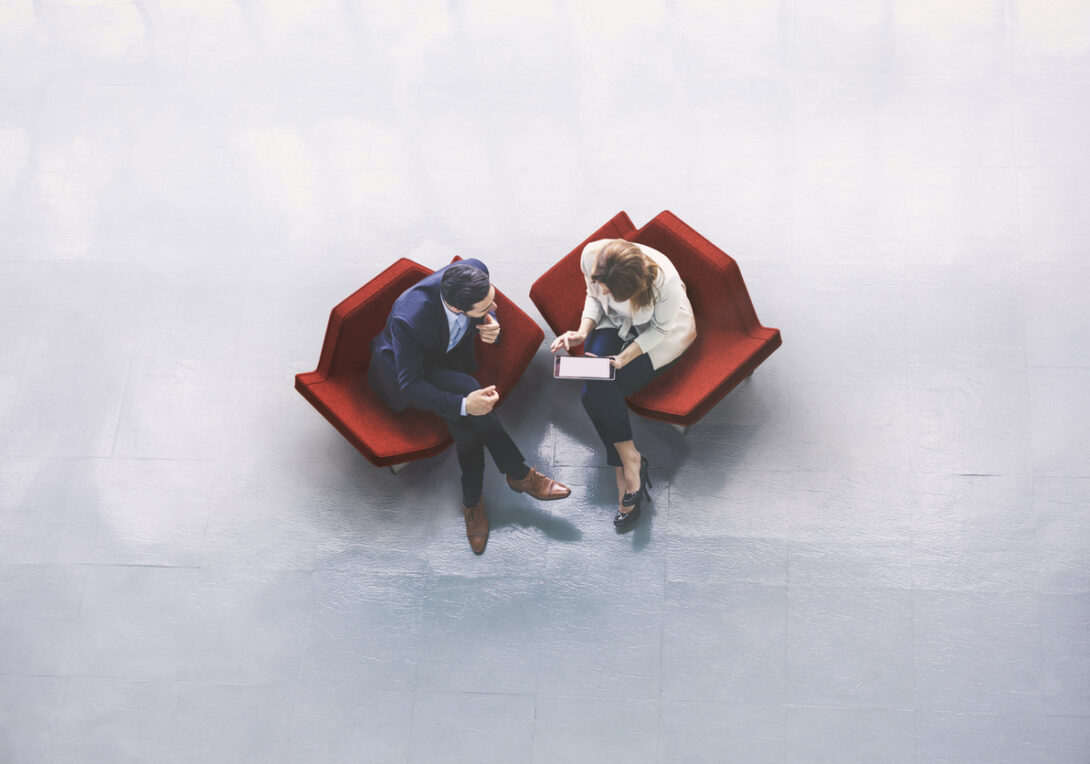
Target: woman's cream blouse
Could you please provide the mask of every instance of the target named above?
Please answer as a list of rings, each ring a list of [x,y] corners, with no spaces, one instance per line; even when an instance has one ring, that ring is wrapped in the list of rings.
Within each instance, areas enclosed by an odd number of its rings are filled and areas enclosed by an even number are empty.
[[[598,253],[611,239],[604,239],[588,243],[582,252],[581,267],[588,287],[582,317],[592,319],[597,327],[610,326],[616,328],[623,339],[636,341],[642,350],[649,355],[653,368],[658,369],[679,357],[696,338],[694,316],[685,286],[676,269],[666,256],[654,249],[640,244],[636,244],[643,254],[658,265],[660,272],[656,281],[652,303],[634,311],[630,301],[617,302],[609,295],[603,294],[599,285],[591,280]]]

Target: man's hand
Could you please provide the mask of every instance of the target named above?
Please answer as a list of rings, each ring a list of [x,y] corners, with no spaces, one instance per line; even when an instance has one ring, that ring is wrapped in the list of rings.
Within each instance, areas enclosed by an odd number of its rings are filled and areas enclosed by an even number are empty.
[[[568,331],[557,337],[550,346],[550,351],[554,353],[561,348],[568,350],[583,343],[586,339],[586,335],[578,331]]]
[[[500,325],[491,314],[486,314],[482,323],[477,326],[482,341],[488,344],[492,344],[496,342],[500,331]]]
[[[475,416],[482,416],[488,414],[493,408],[498,401],[499,396],[494,385],[473,391],[466,396],[466,411],[468,415]]]

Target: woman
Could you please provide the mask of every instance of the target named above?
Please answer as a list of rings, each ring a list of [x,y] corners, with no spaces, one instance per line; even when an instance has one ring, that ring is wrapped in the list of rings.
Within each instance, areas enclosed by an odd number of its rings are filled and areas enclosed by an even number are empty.
[[[586,382],[581,400],[605,447],[608,464],[615,467],[620,504],[613,522],[618,527],[628,526],[639,516],[642,500],[648,499],[648,462],[634,446],[626,399],[664,372],[695,340],[696,334],[692,309],[683,283],[671,262],[661,253],[649,247],[620,239],[588,243],[581,256],[581,268],[586,279],[587,293],[579,330],[565,332],[551,344],[552,353],[586,343],[585,355],[609,357],[616,370],[615,380]]]

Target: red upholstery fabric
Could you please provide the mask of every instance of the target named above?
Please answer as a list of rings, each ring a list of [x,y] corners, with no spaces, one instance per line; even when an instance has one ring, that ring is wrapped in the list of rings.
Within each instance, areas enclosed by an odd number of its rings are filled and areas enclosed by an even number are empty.
[[[585,243],[601,238],[625,238],[654,248],[669,256],[685,282],[696,320],[698,338],[670,371],[627,400],[631,409],[644,416],[687,426],[697,421],[783,343],[778,329],[761,326],[736,262],[669,211],[664,211],[636,232],[623,211],[537,280],[531,289],[531,297],[556,334],[577,327],[586,291],[578,259]]]
[[[394,302],[400,293],[433,271],[403,257],[334,308],[331,314],[318,366],[315,371],[296,375],[295,388],[350,442],[372,463],[381,466],[407,462],[437,454],[450,445],[452,439],[441,419],[431,412],[408,410],[399,414],[391,413],[367,386],[366,374],[370,359],[370,342],[382,329]],[[496,289],[497,312],[502,328],[501,343],[496,346],[478,344],[477,355],[481,366],[475,376],[485,385],[495,383],[500,393],[500,404],[509,395],[544,338],[544,333],[534,320]]]

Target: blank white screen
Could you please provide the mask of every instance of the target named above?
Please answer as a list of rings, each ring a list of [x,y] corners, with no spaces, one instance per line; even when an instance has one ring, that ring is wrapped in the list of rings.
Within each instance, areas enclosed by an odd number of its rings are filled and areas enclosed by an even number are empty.
[[[610,379],[610,364],[608,359],[565,356],[561,356],[559,370],[560,376],[567,376],[590,377],[604,379]]]

